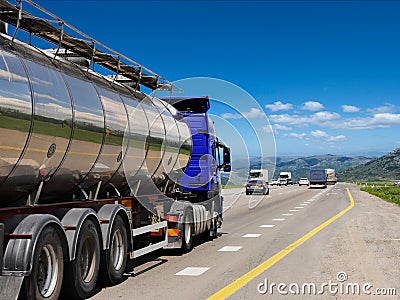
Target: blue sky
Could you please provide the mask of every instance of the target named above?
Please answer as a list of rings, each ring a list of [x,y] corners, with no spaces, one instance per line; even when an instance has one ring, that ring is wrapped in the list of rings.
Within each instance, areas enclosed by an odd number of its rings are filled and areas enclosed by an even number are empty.
[[[267,135],[269,125],[275,136],[277,155],[352,154],[380,153],[388,152],[400,146],[400,2],[348,1],[275,2],[271,1],[176,1],[59,1],[38,1],[38,3],[84,32],[114,49],[130,57],[172,81],[195,77],[208,77],[221,79],[242,88],[255,99],[258,105],[251,102],[238,112],[216,105],[212,113],[237,126],[239,131],[247,132],[238,121],[240,117],[255,120],[265,114],[271,124],[258,125],[264,128]],[[241,99],[232,99],[231,107],[240,106]],[[236,141],[225,137],[234,149]],[[243,139],[251,139],[244,134]]]

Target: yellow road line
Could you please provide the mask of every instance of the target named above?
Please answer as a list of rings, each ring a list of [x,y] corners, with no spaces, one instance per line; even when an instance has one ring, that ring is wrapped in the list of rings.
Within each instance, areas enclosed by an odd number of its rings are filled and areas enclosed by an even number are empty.
[[[350,192],[349,188],[346,187],[347,191],[350,201],[350,205],[345,209],[340,212],[336,215],[312,230],[296,241],[290,245],[256,267],[233,282],[217,292],[208,298],[208,300],[220,299],[224,299],[232,294],[258,276],[268,269],[276,263],[298,247],[307,240],[336,220],[342,216],[354,207],[354,200]]]

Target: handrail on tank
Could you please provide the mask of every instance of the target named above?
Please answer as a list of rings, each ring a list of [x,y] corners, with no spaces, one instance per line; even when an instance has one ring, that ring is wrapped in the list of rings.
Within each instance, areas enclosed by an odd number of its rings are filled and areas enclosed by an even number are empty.
[[[92,67],[96,64],[109,70],[116,73],[114,81],[119,81],[120,75],[131,80],[138,86],[142,85],[153,90],[160,89],[169,91],[172,93],[180,93],[184,91],[181,88],[154,72],[126,56],[121,54],[82,32],[55,15],[48,11],[31,0],[16,0],[18,4],[17,7],[5,0],[0,0],[0,20],[15,26],[15,30],[12,39],[14,41],[19,28],[37,37],[53,44],[58,48],[54,56],[58,54],[60,48],[62,47],[83,57],[90,60]],[[22,2],[26,2],[49,17],[51,19],[46,19],[35,16],[22,9]],[[64,27],[68,27],[75,35],[83,37],[84,39],[79,38],[66,32]],[[60,28],[53,26],[52,23],[58,24]]]

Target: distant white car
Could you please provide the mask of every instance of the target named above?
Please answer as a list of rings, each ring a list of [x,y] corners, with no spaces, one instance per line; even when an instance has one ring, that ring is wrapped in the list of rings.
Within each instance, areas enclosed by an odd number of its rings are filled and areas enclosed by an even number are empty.
[[[308,178],[302,178],[300,179],[298,184],[300,185],[298,186],[304,185],[309,186],[310,182],[309,182]]]
[[[272,179],[272,180],[270,184],[271,186],[275,185],[279,185],[279,181],[276,179]]]

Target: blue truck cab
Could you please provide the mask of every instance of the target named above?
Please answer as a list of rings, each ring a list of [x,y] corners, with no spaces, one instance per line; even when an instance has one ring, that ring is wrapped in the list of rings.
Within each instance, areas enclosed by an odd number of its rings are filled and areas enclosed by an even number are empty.
[[[210,100],[208,96],[200,97],[175,97],[164,98],[162,99],[175,107],[182,114],[190,129],[192,140],[192,149],[190,161],[179,181],[182,191],[181,200],[189,202],[194,214],[200,209],[199,215],[205,215],[206,227],[214,228],[210,235],[216,235],[216,227],[220,225],[222,221],[223,198],[221,194],[221,171],[226,172],[231,172],[230,148],[226,146],[217,138],[215,127],[213,122],[208,115],[210,107]],[[185,229],[181,228],[184,236]]]

